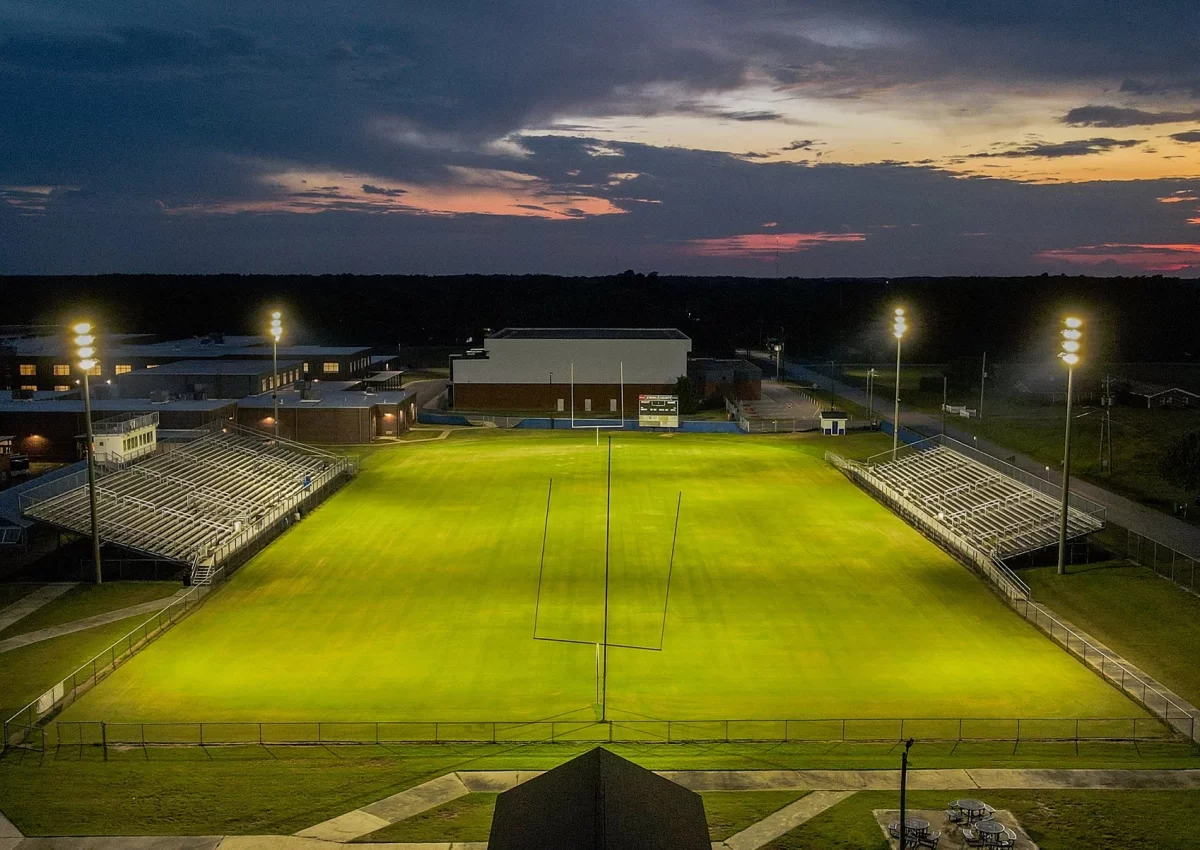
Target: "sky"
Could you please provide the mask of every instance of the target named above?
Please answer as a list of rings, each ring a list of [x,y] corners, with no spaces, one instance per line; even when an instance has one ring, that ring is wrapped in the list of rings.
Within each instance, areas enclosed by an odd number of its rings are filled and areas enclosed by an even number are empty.
[[[1200,276],[1200,4],[1193,0],[963,0],[609,0],[603,3],[485,0],[0,0],[0,273],[613,273],[629,268],[666,274],[841,276],[1073,274]]]

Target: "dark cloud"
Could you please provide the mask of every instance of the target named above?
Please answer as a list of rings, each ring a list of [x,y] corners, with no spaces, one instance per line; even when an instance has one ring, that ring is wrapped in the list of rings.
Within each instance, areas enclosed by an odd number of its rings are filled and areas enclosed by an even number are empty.
[[[1119,90],[1123,93],[1139,96],[1157,96],[1182,94],[1195,98],[1200,98],[1200,76],[1195,76],[1190,79],[1186,78],[1173,80],[1168,79],[1164,80],[1152,81],[1133,79],[1126,79],[1122,81]]]
[[[811,150],[819,143],[814,140],[809,139],[805,140],[795,140],[780,149],[784,151]]]
[[[1094,138],[1057,143],[1037,141],[1008,149],[974,153],[967,157],[972,159],[985,158],[1060,158],[1100,154],[1115,149],[1128,148],[1143,144],[1145,140],[1119,140],[1108,138]]]
[[[12,34],[0,41],[0,63],[70,72],[89,71],[112,71],[136,68],[195,65],[250,54],[255,50],[255,38],[227,27],[217,27],[203,34],[139,26],[119,26],[97,32],[44,33],[32,32]]]
[[[1152,112],[1131,108],[1089,105],[1072,109],[1061,118],[1062,122],[1071,126],[1083,127],[1120,128],[1177,123],[1196,120],[1200,120],[1200,110]]]
[[[1200,129],[1173,134],[1169,137],[1176,141],[1188,143],[1200,143]]]
[[[361,187],[363,192],[367,194],[384,196],[389,197],[398,197],[402,195],[407,194],[407,190],[399,188],[386,188],[363,183]]]

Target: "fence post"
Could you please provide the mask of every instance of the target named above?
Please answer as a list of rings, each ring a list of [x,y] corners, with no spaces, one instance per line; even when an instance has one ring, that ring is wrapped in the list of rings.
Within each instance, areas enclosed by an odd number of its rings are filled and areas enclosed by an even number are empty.
[[[101,721],[100,725],[102,734],[102,739],[103,757],[104,761],[108,761],[107,746],[106,721]]]

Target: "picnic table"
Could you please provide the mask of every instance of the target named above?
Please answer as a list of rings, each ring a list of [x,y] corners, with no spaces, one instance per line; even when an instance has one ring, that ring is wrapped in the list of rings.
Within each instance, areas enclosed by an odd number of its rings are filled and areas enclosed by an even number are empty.
[[[968,798],[956,800],[955,805],[971,822],[987,814],[987,805],[978,799]]]
[[[921,836],[927,834],[930,828],[930,824],[927,820],[917,817],[906,817],[904,824],[906,832],[911,835]]]
[[[986,843],[999,843],[1000,839],[1004,834],[1006,830],[1004,825],[994,820],[981,820],[974,825],[974,829],[983,837]]]

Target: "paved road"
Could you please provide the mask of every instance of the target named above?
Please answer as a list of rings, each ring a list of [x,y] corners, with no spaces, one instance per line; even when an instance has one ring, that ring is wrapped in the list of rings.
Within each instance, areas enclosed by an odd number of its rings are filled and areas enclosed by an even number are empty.
[[[1200,557],[1200,529],[1093,484],[1071,477],[1071,491],[1106,508],[1106,518],[1116,524],[1142,534],[1192,557]],[[1051,470],[1047,473],[1044,463],[987,440],[977,439],[947,422],[947,435],[997,457],[1041,478],[1050,477],[1057,486],[1061,486],[1061,473]],[[941,418],[906,408],[902,403],[900,418],[901,426],[930,437],[941,432]],[[815,381],[822,386],[829,386],[829,377],[799,365],[785,364],[787,376],[802,381]],[[836,393],[865,407],[867,403],[866,391],[836,381]],[[765,353],[756,355],[765,358]]]

